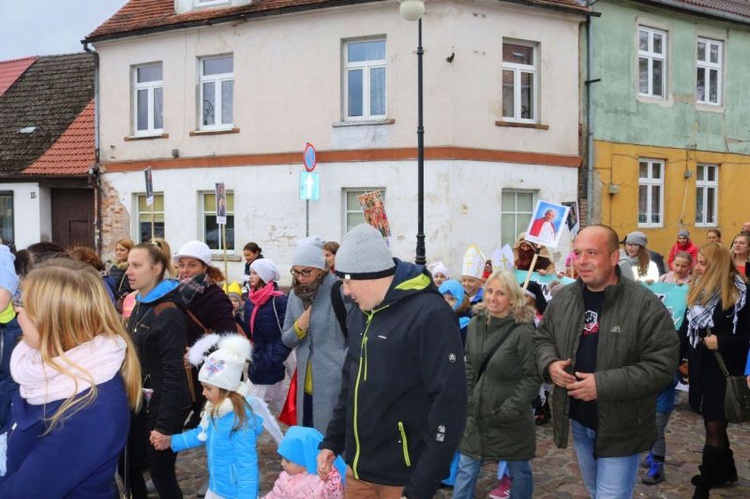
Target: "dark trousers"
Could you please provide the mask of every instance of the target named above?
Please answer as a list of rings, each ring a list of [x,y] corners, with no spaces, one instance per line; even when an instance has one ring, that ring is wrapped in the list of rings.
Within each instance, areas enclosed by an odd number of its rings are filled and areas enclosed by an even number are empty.
[[[123,477],[123,480],[128,480],[133,499],[146,499],[148,494],[142,472],[149,468],[151,477],[161,499],[182,499],[183,495],[179,487],[175,473],[176,454],[170,450],[157,451],[149,442],[150,431],[154,429],[155,418],[135,414],[131,419],[130,432],[128,438],[127,459],[128,477]],[[119,473],[123,476],[124,472],[122,459]]]

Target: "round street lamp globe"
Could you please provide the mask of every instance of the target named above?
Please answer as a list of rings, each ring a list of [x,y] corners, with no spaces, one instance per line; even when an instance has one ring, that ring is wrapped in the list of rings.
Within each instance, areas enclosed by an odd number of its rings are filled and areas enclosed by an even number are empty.
[[[425,11],[425,6],[423,1],[419,0],[403,0],[400,4],[399,11],[400,9],[400,15],[405,19],[409,21],[416,21],[422,18]]]

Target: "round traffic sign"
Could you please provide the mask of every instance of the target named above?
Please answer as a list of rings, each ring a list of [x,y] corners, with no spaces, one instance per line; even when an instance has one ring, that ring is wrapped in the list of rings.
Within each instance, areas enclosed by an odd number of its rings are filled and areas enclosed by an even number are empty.
[[[305,147],[303,157],[304,155],[304,164],[305,168],[308,172],[312,172],[315,168],[317,164],[316,156],[316,152],[314,147],[311,143],[307,143]]]

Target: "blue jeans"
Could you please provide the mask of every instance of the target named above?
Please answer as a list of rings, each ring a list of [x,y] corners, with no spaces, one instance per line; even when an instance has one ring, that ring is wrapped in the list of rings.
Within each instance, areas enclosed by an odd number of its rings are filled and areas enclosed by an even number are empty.
[[[483,461],[480,459],[475,459],[460,452],[459,458],[458,469],[452,497],[454,499],[473,499],[477,480]],[[513,499],[530,499],[533,495],[533,483],[532,472],[529,460],[521,461],[506,461],[508,472],[512,480],[510,492]]]
[[[636,454],[621,457],[601,458],[595,458],[595,450],[596,432],[571,419],[574,443],[580,470],[586,487],[591,497],[595,499],[630,499],[633,495],[637,474],[640,456]]]

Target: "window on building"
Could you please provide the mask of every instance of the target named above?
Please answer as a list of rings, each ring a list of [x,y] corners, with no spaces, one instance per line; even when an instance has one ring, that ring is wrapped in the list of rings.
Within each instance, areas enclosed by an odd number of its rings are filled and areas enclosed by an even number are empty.
[[[503,41],[502,80],[502,94],[503,118],[507,120],[527,122],[536,122],[538,115],[537,105],[538,85],[538,77],[537,70],[538,58],[537,54],[538,44],[526,42],[509,42]]]
[[[14,218],[13,191],[0,191],[0,239],[6,244],[15,243],[14,224]]]
[[[212,191],[201,194],[202,201],[203,221],[203,237],[206,244],[213,250],[224,250],[221,243],[223,238],[221,226],[217,224],[216,213],[216,199],[215,192]],[[232,252],[235,248],[234,227],[235,227],[234,216],[234,203],[233,192],[227,190],[226,195],[226,231],[227,250]]]
[[[140,135],[157,134],[163,132],[163,71],[161,63],[157,63],[134,67],[133,74],[134,104],[134,112],[135,134]]]
[[[386,189],[382,187],[374,187],[370,188],[344,189],[344,194],[343,198],[344,206],[344,232],[341,237],[357,225],[365,222],[363,211],[357,197],[368,192],[376,191],[380,191],[384,204],[386,196]]]
[[[345,119],[349,120],[366,119],[384,119],[386,115],[386,39],[370,40],[345,42],[344,86],[345,90]]]
[[[718,197],[718,165],[699,164],[697,167],[696,184],[696,226],[717,226]]]
[[[639,164],[639,186],[638,209],[638,227],[661,227],[663,223],[664,171],[664,161],[652,159],[640,159]]]
[[[703,104],[717,105],[721,105],[722,65],[723,42],[719,41],[699,38],[697,42],[697,68],[696,91],[696,101]]]
[[[210,57],[200,59],[200,97],[201,107],[200,111],[201,121],[201,130],[224,129],[233,126],[233,85],[234,81],[233,68],[233,55],[225,55],[224,56]]]
[[[504,190],[502,191],[501,212],[501,244],[508,244],[512,246],[519,233],[523,232],[527,229],[532,216],[536,201],[537,192],[531,191]]]
[[[147,206],[146,198],[146,194],[137,194],[137,201],[138,210],[137,217],[139,240],[140,243],[147,242],[152,239],[152,235],[155,237],[165,238],[164,198],[163,193],[154,193],[154,199],[153,206]],[[152,227],[152,220],[153,222],[153,230]]]
[[[667,33],[663,31],[644,27],[639,27],[639,94],[652,97],[665,97],[666,93],[666,75]]]

